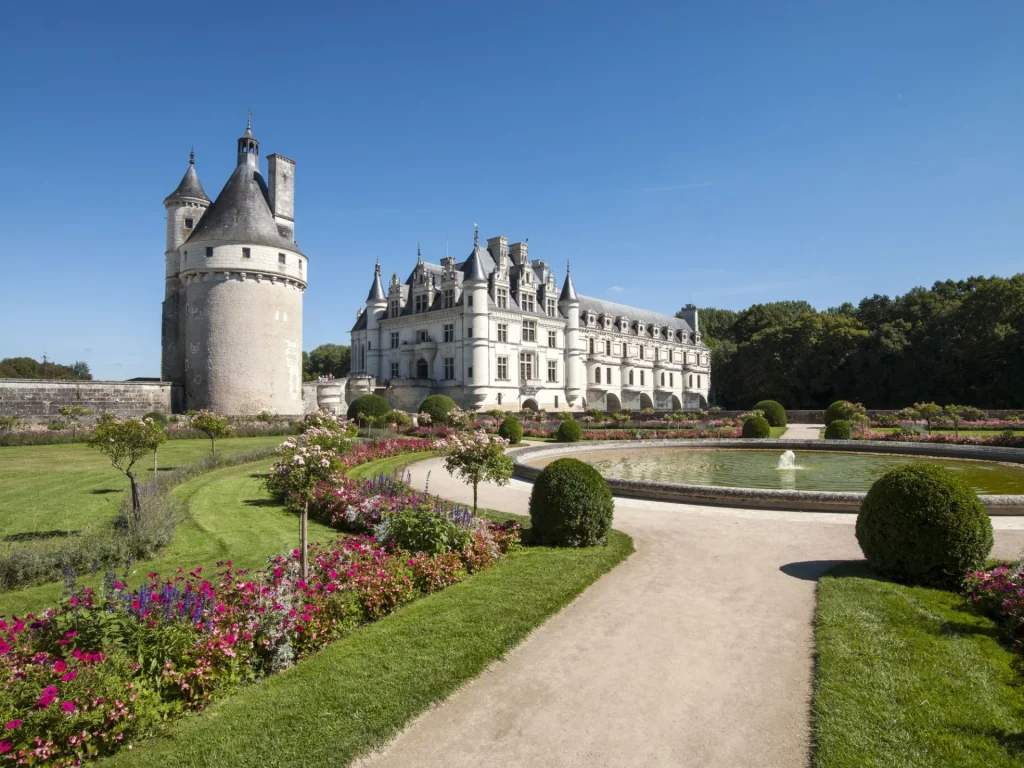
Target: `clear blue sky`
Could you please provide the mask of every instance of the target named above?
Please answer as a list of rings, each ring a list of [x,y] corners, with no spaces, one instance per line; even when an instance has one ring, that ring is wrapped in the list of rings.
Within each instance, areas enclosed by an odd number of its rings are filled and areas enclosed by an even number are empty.
[[[17,3],[5,9],[5,40],[0,54],[4,283],[0,301],[0,354],[88,361],[98,379],[159,375],[160,302],[163,296],[164,198],[179,183],[194,143],[200,177],[209,195],[216,196],[234,165],[235,142],[250,107],[263,156],[277,151],[297,160],[297,240],[310,259],[303,346],[348,341],[348,330],[369,287],[375,258],[404,277],[415,262],[417,240],[429,260],[468,254],[475,220],[483,237],[530,238],[530,255],[556,264],[560,278],[569,257],[578,291],[672,313],[685,303],[732,308],[783,298],[806,299],[819,308],[971,274],[1011,274],[1020,270],[1024,227],[1024,46],[1021,2],[813,2],[408,3],[186,3],[177,10],[150,3]]]

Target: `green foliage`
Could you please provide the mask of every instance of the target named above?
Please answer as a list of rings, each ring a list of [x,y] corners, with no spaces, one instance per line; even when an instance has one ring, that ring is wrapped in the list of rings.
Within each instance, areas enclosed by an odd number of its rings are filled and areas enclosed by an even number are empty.
[[[825,439],[830,440],[846,440],[851,438],[852,430],[852,426],[849,421],[842,419],[835,419],[829,423],[825,430],[824,435]]]
[[[763,439],[771,437],[771,426],[763,416],[756,415],[752,417],[744,420],[741,434],[743,438]]]
[[[20,417],[13,415],[0,415],[0,432],[11,432],[20,426],[21,422]]]
[[[30,357],[15,357],[0,360],[0,378],[52,379],[65,380],[92,380],[89,367],[85,362],[77,361],[70,366],[49,362],[41,363]]]
[[[415,507],[405,507],[386,518],[386,529],[398,547],[412,553],[425,553],[431,555],[437,555],[450,550],[457,552],[464,550],[470,543],[471,537],[470,530],[455,523],[441,510],[436,509],[428,504],[421,504]]]
[[[593,418],[596,423],[599,423],[608,419],[609,418],[603,411],[594,408],[590,408],[585,411],[585,415],[589,417]]]
[[[332,375],[336,378],[342,378],[349,374],[351,359],[351,347],[337,344],[323,344],[307,353],[303,352],[303,376],[305,381],[315,381],[321,376]]]
[[[844,419],[847,411],[846,406],[850,405],[848,400],[837,400],[829,405],[824,412],[824,423],[827,427],[832,421],[839,419]]]
[[[419,409],[419,413],[427,413],[431,418],[433,424],[441,424],[445,423],[448,413],[457,406],[454,400],[448,396],[440,395],[431,395],[424,400]]]
[[[166,440],[166,435],[161,426],[152,421],[127,418],[122,420],[112,419],[101,420],[97,425],[88,444],[107,456],[113,466],[123,473],[129,478],[133,511],[138,515],[140,506],[138,486],[133,468],[136,462],[144,456],[157,450],[160,444]]]
[[[575,419],[562,421],[555,434],[558,442],[570,443],[579,441],[582,437],[582,429],[580,424]]]
[[[206,435],[211,442],[212,453],[216,455],[216,440],[227,436],[232,430],[227,418],[219,416],[211,411],[202,410],[197,412],[190,413],[190,426]]]
[[[510,444],[517,444],[522,440],[523,430],[521,423],[514,416],[510,415],[503,420],[498,429],[499,436],[509,441]]]
[[[392,410],[387,417],[388,422],[398,428],[409,427],[412,423],[411,417],[403,411],[396,410]]]
[[[612,523],[614,503],[608,484],[597,470],[589,464],[573,458],[562,458],[545,467],[535,482],[530,501],[530,515],[534,532],[538,541],[546,545],[580,547],[604,544]]]
[[[924,420],[927,426],[928,432],[931,433],[933,422],[942,418],[944,414],[944,409],[940,406],[933,402],[923,402],[919,403],[915,403],[913,407],[920,419]]]
[[[163,414],[159,412],[154,411],[146,414],[141,418],[145,419],[149,419],[158,424],[162,426],[167,426],[167,417]]]
[[[384,398],[378,395],[372,394],[367,394],[357,398],[350,404],[347,415],[349,419],[362,420],[367,420],[371,418],[386,416],[391,410],[390,406]]]
[[[901,466],[887,472],[871,487],[862,504],[856,525],[856,536],[869,565],[879,573],[895,580],[912,584],[950,588],[958,588],[966,572],[983,567],[993,545],[992,525],[987,512],[970,486],[956,474],[939,466],[922,462]]]
[[[761,410],[770,426],[777,427],[783,427],[787,426],[787,418],[786,409],[779,402],[772,400],[762,400],[753,406],[753,410]]]
[[[478,487],[480,482],[492,482],[499,486],[507,485],[513,473],[513,460],[503,453],[507,442],[501,437],[492,438],[483,433],[458,434],[458,432],[437,443],[436,449],[444,458],[444,465],[447,472],[454,476],[458,476],[472,485],[474,498],[473,511],[475,516],[478,506]]]

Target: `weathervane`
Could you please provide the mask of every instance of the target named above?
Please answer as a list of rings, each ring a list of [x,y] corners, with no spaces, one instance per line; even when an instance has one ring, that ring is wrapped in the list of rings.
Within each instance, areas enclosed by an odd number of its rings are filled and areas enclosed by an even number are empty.
[[[479,243],[479,239],[478,224],[474,221],[474,247],[477,247]]]
[[[252,109],[248,109],[247,114],[248,112],[247,125],[247,130],[251,130],[251,120],[253,113]]]

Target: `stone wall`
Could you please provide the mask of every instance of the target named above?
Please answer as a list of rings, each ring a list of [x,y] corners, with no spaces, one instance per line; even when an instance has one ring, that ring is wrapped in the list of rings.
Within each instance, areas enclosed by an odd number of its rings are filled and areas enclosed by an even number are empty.
[[[59,415],[59,408],[66,405],[79,405],[91,408],[97,413],[112,412],[120,417],[137,416],[154,411],[169,414],[172,410],[172,385],[167,382],[145,382],[54,380],[0,379],[0,415],[15,415],[29,420],[42,421]]]

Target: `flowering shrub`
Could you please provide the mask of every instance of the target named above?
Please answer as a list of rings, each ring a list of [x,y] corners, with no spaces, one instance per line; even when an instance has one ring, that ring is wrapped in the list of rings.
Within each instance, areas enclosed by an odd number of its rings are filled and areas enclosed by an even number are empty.
[[[436,450],[445,458],[445,469],[450,474],[459,476],[473,486],[473,512],[477,511],[478,486],[481,481],[491,481],[500,486],[508,483],[512,475],[513,465],[512,459],[503,453],[510,441],[498,436],[490,436],[480,430],[472,433],[462,434],[454,434],[447,439],[438,441],[435,445]]]
[[[1003,447],[1024,448],[1024,436],[1015,434],[1009,430],[998,435],[972,435],[941,433],[928,434],[906,429],[902,429],[895,432],[881,432],[865,428],[866,429],[855,429],[851,435],[852,439],[876,440],[891,442],[905,442],[945,444],[992,446]]]
[[[1009,633],[1015,650],[1024,653],[1024,575],[1019,564],[1015,567],[1002,565],[990,570],[983,570],[970,573],[965,577],[965,593],[980,610],[1003,623]]]

